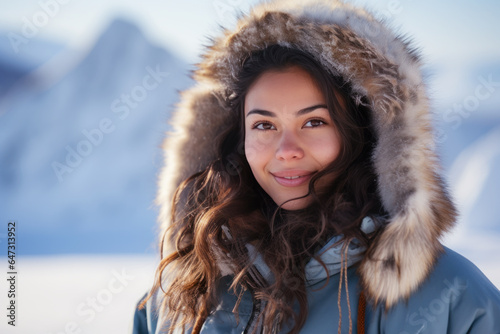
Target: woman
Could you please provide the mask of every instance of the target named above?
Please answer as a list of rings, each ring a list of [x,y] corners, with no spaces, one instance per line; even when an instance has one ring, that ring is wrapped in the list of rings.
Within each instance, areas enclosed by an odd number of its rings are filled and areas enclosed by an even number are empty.
[[[456,212],[438,172],[430,125],[429,108],[417,53],[402,38],[394,36],[386,27],[364,11],[338,1],[285,1],[263,4],[241,19],[237,28],[214,40],[195,74],[197,85],[182,95],[182,102],[172,119],[176,130],[166,141],[166,166],[161,175],[158,199],[162,229],[162,257],[155,286],[134,315],[134,333],[375,333],[500,333],[500,293],[473,264],[440,244],[439,237],[453,226]]]

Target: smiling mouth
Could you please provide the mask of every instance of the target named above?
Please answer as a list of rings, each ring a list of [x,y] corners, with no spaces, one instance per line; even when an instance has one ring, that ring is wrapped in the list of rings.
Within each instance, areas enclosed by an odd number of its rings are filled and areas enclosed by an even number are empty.
[[[304,176],[293,176],[291,177],[285,177],[283,178],[291,180],[296,179]]]
[[[272,173],[273,176],[277,183],[283,186],[288,187],[293,187],[300,186],[309,181],[312,176],[315,172],[300,172],[301,175],[289,175],[294,173],[297,174],[299,173],[295,172],[297,171],[293,172],[289,171],[291,172],[282,172]]]

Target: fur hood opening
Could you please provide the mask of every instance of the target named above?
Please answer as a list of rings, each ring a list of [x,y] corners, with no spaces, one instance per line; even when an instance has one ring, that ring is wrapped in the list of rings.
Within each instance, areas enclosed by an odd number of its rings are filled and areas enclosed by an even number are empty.
[[[228,87],[232,87],[244,59],[253,52],[274,44],[300,49],[310,54],[330,73],[341,76],[352,85],[355,99],[366,98],[373,115],[373,127],[378,138],[372,159],[378,179],[378,191],[385,210],[389,213],[389,221],[367,252],[358,269],[365,293],[373,303],[384,303],[388,308],[415,291],[428,275],[442,249],[439,239],[441,235],[452,227],[455,220],[456,212],[439,172],[440,167],[435,152],[428,98],[422,76],[420,57],[403,36],[397,36],[367,11],[336,0],[293,0],[264,3],[255,7],[249,15],[240,18],[237,27],[231,31],[226,30],[212,40],[194,74],[196,85],[181,94],[181,101],[173,115],[172,123],[174,130],[165,141],[165,165],[160,175],[157,202],[160,208],[159,221],[162,231],[169,226],[172,197],[178,185],[189,176],[204,169],[216,154],[211,140],[226,127],[231,112],[219,102],[227,98]]]

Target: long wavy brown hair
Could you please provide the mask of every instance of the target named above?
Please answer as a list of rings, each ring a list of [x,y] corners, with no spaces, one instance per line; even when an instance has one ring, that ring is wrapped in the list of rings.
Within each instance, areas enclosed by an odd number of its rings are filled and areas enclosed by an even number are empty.
[[[308,310],[304,267],[319,248],[335,235],[343,235],[344,240],[354,240],[368,248],[372,238],[361,231],[361,222],[365,216],[377,217],[384,214],[376,189],[377,182],[371,160],[375,140],[367,101],[354,95],[349,84],[333,73],[328,72],[308,54],[296,49],[274,45],[250,55],[244,62],[233,87],[229,87],[224,102],[234,111],[230,127],[215,140],[218,150],[218,158],[210,163],[204,170],[189,177],[178,188],[173,199],[171,228],[165,232],[162,241],[171,240],[174,251],[162,259],[158,268],[155,284],[146,300],[162,289],[163,311],[171,324],[170,331],[177,327],[193,326],[196,332],[210,312],[218,305],[218,297],[221,292],[218,284],[222,276],[222,267],[229,268],[232,273],[232,288],[239,297],[249,289],[255,302],[266,306],[260,315],[265,329],[291,328],[290,333],[297,333],[306,321]],[[246,93],[252,83],[263,73],[270,70],[285,70],[291,66],[299,66],[312,76],[324,94],[331,117],[341,137],[342,146],[338,158],[311,179],[308,194],[313,200],[307,208],[289,212],[277,206],[256,182],[244,154],[244,124],[243,109]],[[275,279],[269,281],[256,278],[250,273],[256,254],[260,254]],[[327,193],[316,193],[314,183],[326,174],[333,177]],[[248,244],[256,250],[255,254],[248,253]],[[300,307],[298,312],[293,310],[294,303]]]

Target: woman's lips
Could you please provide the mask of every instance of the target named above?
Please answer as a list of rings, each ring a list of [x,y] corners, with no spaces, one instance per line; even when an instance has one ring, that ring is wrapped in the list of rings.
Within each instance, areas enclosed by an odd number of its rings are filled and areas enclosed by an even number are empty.
[[[292,187],[299,186],[307,182],[312,178],[313,172],[307,171],[300,171],[294,170],[296,171],[285,171],[275,172],[271,173],[277,182],[281,185],[287,187]]]

